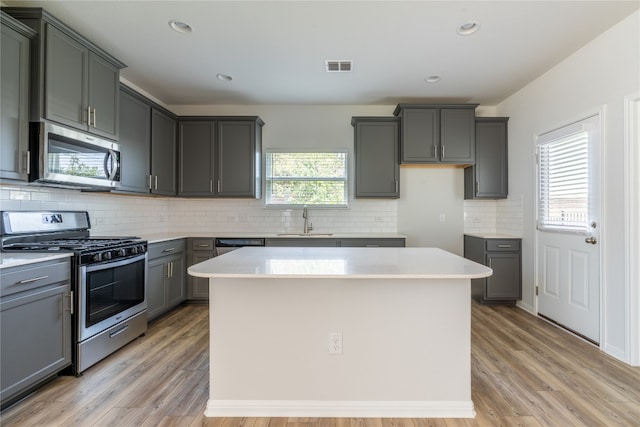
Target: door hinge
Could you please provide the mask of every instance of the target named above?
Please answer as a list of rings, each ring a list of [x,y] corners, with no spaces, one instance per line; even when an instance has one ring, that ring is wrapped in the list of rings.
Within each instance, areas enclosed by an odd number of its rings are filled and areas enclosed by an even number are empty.
[[[537,285],[535,288],[535,295],[538,296],[539,294],[539,288]]]

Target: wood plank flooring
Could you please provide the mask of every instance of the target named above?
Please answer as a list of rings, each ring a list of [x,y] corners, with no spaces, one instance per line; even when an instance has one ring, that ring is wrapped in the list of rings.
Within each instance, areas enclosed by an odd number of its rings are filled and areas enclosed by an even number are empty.
[[[182,426],[243,427],[353,427],[552,426],[640,426],[640,368],[630,367],[606,355],[590,344],[515,307],[491,307],[472,304],[472,396],[477,414],[476,419],[358,419],[316,418],[208,418],[203,415],[208,397],[208,307],[204,305],[184,305],[151,324],[147,334],[88,370],[80,378],[61,376],[22,401],[0,414],[0,425],[5,426]]]

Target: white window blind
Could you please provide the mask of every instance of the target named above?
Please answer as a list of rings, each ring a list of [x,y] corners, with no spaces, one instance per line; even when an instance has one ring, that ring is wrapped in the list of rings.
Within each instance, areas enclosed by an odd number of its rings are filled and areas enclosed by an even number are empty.
[[[348,198],[347,193],[348,186],[347,171],[347,153],[342,151],[336,152],[285,152],[267,151],[266,156],[266,171],[265,175],[266,185],[266,206],[288,206],[307,205],[317,207],[346,207]]]
[[[560,131],[554,132],[554,137],[544,139],[538,145],[538,209],[538,228],[549,230],[553,229],[580,232],[589,230],[589,212],[590,202],[589,179],[589,132],[585,130],[575,130],[575,127],[570,127],[564,132]]]

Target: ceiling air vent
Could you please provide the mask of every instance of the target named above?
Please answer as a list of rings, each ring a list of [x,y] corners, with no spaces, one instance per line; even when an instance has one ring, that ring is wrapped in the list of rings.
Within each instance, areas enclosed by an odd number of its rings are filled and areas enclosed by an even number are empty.
[[[325,60],[325,68],[327,72],[348,72],[352,71],[352,60]]]

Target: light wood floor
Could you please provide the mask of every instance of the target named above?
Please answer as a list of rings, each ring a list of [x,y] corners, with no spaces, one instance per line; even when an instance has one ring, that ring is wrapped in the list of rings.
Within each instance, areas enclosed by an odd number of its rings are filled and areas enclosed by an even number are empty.
[[[1,413],[0,424],[6,426],[202,426],[229,427],[416,427],[439,426],[640,426],[640,368],[632,368],[613,359],[589,344],[517,308],[511,307],[490,307],[474,304],[472,308],[472,397],[477,414],[476,419],[394,419],[206,418],[203,414],[208,397],[208,309],[206,305],[184,305],[151,324],[147,334],[85,372],[81,378],[59,377],[26,399]]]

